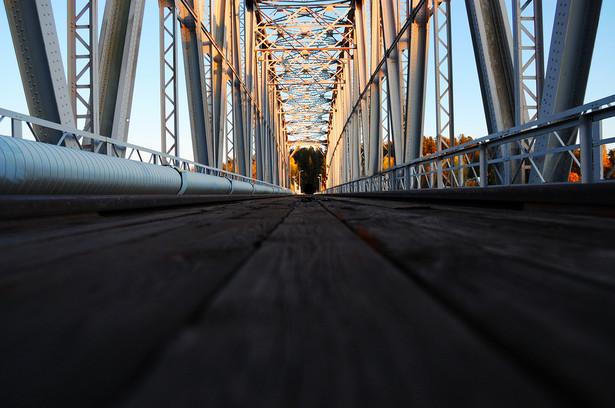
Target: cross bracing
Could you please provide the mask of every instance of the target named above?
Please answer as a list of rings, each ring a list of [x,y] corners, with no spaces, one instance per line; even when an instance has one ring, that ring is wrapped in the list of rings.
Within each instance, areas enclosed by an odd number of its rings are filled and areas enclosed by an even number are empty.
[[[604,114],[586,117],[573,127],[520,138],[450,155],[457,145],[453,97],[453,37],[451,33],[451,10],[465,9],[473,50],[464,50],[466,57],[474,55],[488,132],[494,135],[567,117],[563,112],[582,106],[599,21],[603,19],[600,0],[569,0],[556,4],[556,26],[549,45],[543,42],[542,0],[503,0],[489,1],[413,0],[279,1],[160,0],[160,107],[161,163],[176,164],[181,154],[179,139],[181,124],[189,122],[195,163],[286,186],[290,183],[289,148],[317,146],[326,153],[327,186],[363,182],[367,178],[380,177],[377,188],[440,188],[476,185],[566,182],[572,165],[594,170],[582,180],[606,180],[613,176],[600,168],[599,152],[613,141],[601,132]],[[145,0],[118,1],[69,0],[67,76],[62,68],[52,7],[43,1],[4,0],[31,115],[98,136],[90,138],[79,132],[64,132],[27,121],[34,139],[109,155],[128,156],[127,140]],[[436,129],[425,129],[428,78],[435,78]],[[423,154],[423,137],[434,133],[437,160]],[[395,180],[384,182],[389,166],[403,166],[393,171]],[[187,111],[179,112],[180,98],[188,99]],[[579,155],[577,151],[589,143],[591,151]],[[179,77],[185,78],[186,89],[179,89]],[[427,72],[430,58],[436,72]],[[10,131],[20,135],[17,124]],[[104,11],[98,19],[98,3]],[[612,109],[609,101],[602,109]]]
[[[342,67],[349,60],[353,46],[353,26],[350,16],[352,5],[350,1],[327,2],[316,2],[260,1],[255,4],[259,14],[257,49],[259,59],[269,58],[274,61],[269,87],[277,92],[286,129],[287,140],[291,142],[306,141],[319,141],[326,145],[330,119],[332,115],[334,93],[342,84]]]

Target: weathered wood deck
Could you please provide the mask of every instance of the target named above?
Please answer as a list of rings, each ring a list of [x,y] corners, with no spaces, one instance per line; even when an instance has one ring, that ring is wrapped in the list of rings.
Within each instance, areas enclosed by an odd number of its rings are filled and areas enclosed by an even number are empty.
[[[0,401],[2,406],[237,407],[441,407],[615,406],[615,216],[608,202],[572,215],[572,209],[542,205],[493,205],[450,205],[438,198],[316,197],[281,197],[233,202],[223,199],[183,199],[181,207],[169,206],[168,199],[145,199],[128,209],[127,199],[62,200],[60,205],[36,205],[36,199],[4,199],[4,220],[0,222],[0,351]],[[38,217],[22,217],[38,208]]]

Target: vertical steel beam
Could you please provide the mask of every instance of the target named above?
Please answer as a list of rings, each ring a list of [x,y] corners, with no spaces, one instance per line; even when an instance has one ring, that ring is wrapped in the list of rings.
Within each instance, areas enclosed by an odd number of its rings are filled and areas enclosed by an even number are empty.
[[[513,35],[513,54],[515,86],[515,125],[517,126],[537,119],[540,107],[544,78],[544,53],[542,19],[542,0],[522,0],[514,0],[512,9]]]
[[[487,147],[483,144],[479,144],[479,167],[480,187],[487,187],[488,183],[488,174],[487,151]]]
[[[271,96],[268,91],[270,86],[271,58],[270,53],[265,53],[263,60],[261,63],[261,78],[262,82],[260,90],[260,104],[263,116],[262,121],[261,143],[260,160],[262,168],[262,179],[265,181],[270,181],[270,175],[269,171],[270,167],[268,152],[271,133],[271,100]]]
[[[23,137],[23,122],[20,120],[12,118],[11,121],[11,135],[13,138],[22,139]]]
[[[410,27],[410,37],[408,71],[408,88],[407,92],[405,128],[406,134],[406,142],[404,154],[404,161],[406,162],[421,157],[424,126],[425,103],[427,71],[428,59],[427,61],[429,36],[430,14],[427,2],[424,2],[421,8],[417,13],[415,18]],[[420,3],[420,0],[413,0],[412,3],[413,8]]]
[[[252,97],[254,97],[255,91],[255,77],[256,63],[255,40],[256,19],[254,13],[254,5],[252,0],[247,0],[245,4],[245,48],[245,66],[246,86]],[[252,163],[255,158],[252,154],[256,150],[255,146],[256,142],[255,120],[257,120],[254,114],[254,109],[252,100],[249,96],[246,100],[246,124],[248,143],[248,159],[249,173],[252,178]]]
[[[174,0],[159,0],[160,68],[160,101],[161,107],[160,114],[161,136],[161,148],[163,152],[179,157],[180,151],[179,145],[178,88],[177,71],[178,49],[177,44],[178,38],[176,30],[178,15],[178,10]]]
[[[593,125],[591,120],[588,116],[584,115],[579,118],[579,132],[580,154],[581,183],[592,183],[595,181],[593,167],[594,152],[593,145]],[[601,161],[602,157],[603,156],[600,154],[594,158]]]
[[[213,50],[212,87],[213,111],[212,117],[213,123],[213,132],[214,146],[218,146],[217,153],[216,167],[221,167],[225,159],[225,152],[223,152],[224,138],[226,137],[225,130],[227,94],[226,86],[228,78],[228,68],[223,55],[216,49]],[[228,5],[226,1],[219,1],[213,6],[212,15],[212,24],[213,38],[220,50],[224,51],[228,49],[228,43],[229,13]]]
[[[367,149],[368,155],[366,159],[368,172],[368,176],[373,175],[380,171],[382,162],[381,158],[382,154],[382,147],[381,106],[381,97],[380,93],[381,83],[381,74],[379,71],[375,76],[369,87],[370,108],[369,117],[369,149]],[[382,56],[380,16],[380,9],[377,0],[371,0],[371,25],[370,29],[371,33],[370,54],[370,72],[375,73]]]
[[[544,78],[544,50],[542,15],[542,0],[514,0],[512,9],[513,39],[514,80],[515,92],[515,125],[518,126],[537,119],[539,114]],[[526,183],[527,171],[531,169],[530,163],[526,160],[521,163],[520,172],[520,182]],[[533,147],[533,139],[520,141],[525,151],[530,151]]]
[[[351,179],[356,179],[360,178],[360,151],[358,133],[356,127],[358,116],[353,114],[352,109],[355,98],[355,90],[357,82],[356,73],[352,66],[352,61],[348,52],[347,57],[345,60],[342,77],[344,98],[344,119],[348,121],[347,133],[349,157],[348,158],[349,170]]]
[[[235,172],[248,177],[248,167],[249,145],[247,138],[246,123],[247,118],[244,114],[244,100],[241,85],[241,78],[231,73],[233,112],[233,130],[235,158]],[[237,74],[242,72],[239,12],[239,0],[232,0],[229,12],[230,34],[229,52],[231,55],[231,60]]]
[[[505,9],[504,0],[466,0],[468,16],[478,71],[488,131],[490,134],[514,126],[514,78],[512,58],[512,36]]]
[[[451,17],[450,0],[433,0],[434,44],[436,104],[436,121],[437,131],[436,142],[438,151],[442,150],[442,145],[445,144],[451,147],[454,145],[454,125],[453,92],[452,50],[451,27]],[[446,136],[446,141],[441,140]],[[445,9],[441,8],[445,3]]]
[[[360,105],[358,110],[352,113],[352,128],[353,149],[352,153],[353,157],[353,178],[357,179],[361,177],[361,142],[360,138],[361,126],[361,118]],[[355,65],[352,70],[352,102],[351,109],[360,95],[361,91],[359,87],[359,78],[357,65]]]
[[[280,102],[278,97],[276,97],[275,102],[277,115],[276,116],[277,121],[276,132],[275,144],[273,150],[274,182],[274,184],[279,185],[281,184],[281,164],[282,146],[286,146],[283,140],[284,137],[283,114]]]
[[[75,126],[75,120],[63,65],[51,3],[43,0],[4,0],[5,6],[28,107],[30,115],[64,125]],[[62,138],[62,132],[35,126],[35,131],[40,141],[57,144]],[[77,141],[71,137],[67,137],[64,142],[67,147],[78,147]]]
[[[449,147],[454,146],[454,126],[453,93],[452,49],[451,26],[451,17],[450,0],[433,0],[434,42],[436,106],[436,143],[437,151],[441,151],[445,144]],[[444,187],[443,172],[445,161],[438,161],[436,165],[438,169],[437,176],[438,188]],[[453,182],[451,174],[448,182],[451,186]],[[444,2],[445,9],[441,8]],[[445,35],[440,35],[443,30]],[[446,64],[443,70],[443,64]]]
[[[394,0],[380,0],[381,8],[381,15],[384,44],[386,50],[390,51],[386,59],[388,96],[389,115],[391,126],[390,132],[395,151],[395,163],[400,165],[403,160],[403,150],[405,145],[404,136],[402,132],[402,116],[401,81],[400,60],[399,45],[394,42],[398,34],[397,12],[396,7],[398,3]]]
[[[263,152],[263,159],[265,174],[265,181],[272,182],[273,178],[272,163],[272,154],[271,156],[275,128],[277,127],[277,123],[275,119],[276,114],[275,109],[275,97],[272,92],[267,92],[272,89],[270,82],[271,79],[270,74],[272,71],[272,62],[269,55],[267,57],[267,61],[265,73],[267,82],[264,95],[263,97],[264,101],[262,106],[266,106],[266,123],[267,123],[264,141]]]
[[[583,104],[589,73],[602,2],[601,0],[559,0],[557,5],[545,80],[539,115],[541,119],[565,110]],[[572,159],[568,153],[564,152],[536,158],[536,165],[542,169],[542,175],[546,182],[563,182],[568,180]],[[544,152],[549,149],[562,146],[555,134],[536,137],[534,152]],[[560,132],[560,137],[565,145],[573,144],[576,138],[576,131]],[[539,184],[540,178],[533,168],[530,178],[530,182]]]
[[[145,0],[109,0],[106,4],[101,28],[100,45],[100,134],[122,141],[127,140],[139,45],[144,10]]]
[[[69,0],[67,9],[68,37],[68,67],[67,71],[70,97],[75,118],[75,123],[78,128],[97,134],[99,133],[99,82],[98,78],[99,72],[98,27],[98,4],[97,0],[80,1],[76,0]]]
[[[366,37],[367,29],[365,22],[365,12],[363,6],[365,1],[359,0],[355,4],[355,35],[356,51],[354,57],[355,68],[357,71],[358,86],[359,92],[363,92],[367,85],[367,74],[369,63],[367,55]],[[360,126],[360,131],[363,137],[363,142],[364,172],[368,175],[368,162],[369,136],[369,110],[366,97],[363,97],[360,102],[360,117],[361,121]]]
[[[205,70],[203,54],[204,38],[200,25],[201,6],[197,0],[178,1],[178,11],[181,24],[181,35],[188,103],[188,108],[191,128],[193,149],[195,161],[203,164],[217,167],[214,144],[209,124],[210,118],[210,113],[208,108],[205,78],[203,74]]]
[[[256,172],[256,178],[260,180],[264,180],[263,153],[263,139],[265,134],[264,129],[264,111],[266,107],[262,105],[262,95],[266,93],[266,82],[264,78],[264,67],[265,62],[256,60],[255,82],[255,100],[259,103],[260,111],[256,116],[254,140]],[[254,57],[256,59],[256,53]]]
[[[503,0],[466,0],[467,10],[483,99],[488,131],[492,133],[513,127],[515,123],[514,71],[513,64],[512,35]],[[518,161],[510,161],[506,158],[518,152],[518,147],[510,146],[503,146],[495,152],[496,157],[507,159],[502,163],[497,165],[499,177],[499,183],[506,185],[521,182],[522,178],[520,173],[510,169],[518,169]]]

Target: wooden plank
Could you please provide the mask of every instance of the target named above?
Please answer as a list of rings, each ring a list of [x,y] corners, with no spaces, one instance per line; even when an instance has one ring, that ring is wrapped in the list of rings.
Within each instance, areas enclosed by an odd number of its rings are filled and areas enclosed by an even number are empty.
[[[570,183],[564,184],[494,186],[486,188],[456,188],[389,191],[366,193],[340,194],[336,196],[369,198],[407,200],[415,202],[426,202],[446,204],[469,205],[477,205],[508,208],[520,208],[540,204],[559,206],[590,207],[594,210],[605,209],[613,216],[615,197],[615,183]]]
[[[495,350],[462,322],[314,201],[304,199],[243,266],[238,274],[212,301],[191,326],[182,331],[160,356],[135,389],[125,394],[118,406],[133,406],[370,407],[409,406],[462,406],[475,407],[564,406],[566,402],[551,395],[529,374],[520,369],[510,357]]]
[[[39,217],[44,217],[118,211],[168,208],[195,205],[217,204],[263,198],[271,198],[271,195],[184,195],[180,196],[168,195],[115,195],[107,196],[85,195],[56,195],[50,196],[38,195],[20,195],[6,196],[0,195],[0,220],[8,220],[20,218]]]
[[[615,325],[615,277],[612,272],[615,261],[615,252],[612,248],[612,232],[615,227],[615,218],[608,217],[464,208],[419,204],[411,200],[396,203],[397,208],[391,208],[391,201],[322,198],[321,202],[368,243],[391,259],[496,346],[539,375],[556,390],[579,406],[609,406],[615,399]]]
[[[145,233],[150,235],[163,234],[171,230],[179,230],[193,224],[194,218],[206,213],[214,218],[217,211],[222,211],[227,217],[234,218],[238,217],[234,212],[244,213],[253,207],[249,204],[245,207],[228,207],[211,206],[206,206],[165,209],[154,209],[147,207],[140,210],[131,210],[42,218],[20,219],[2,222],[0,229],[0,249],[3,253],[3,266],[0,272],[0,276],[4,276],[12,271],[22,272],[37,265],[50,263],[60,259],[68,258],[76,254],[95,251],[108,246],[115,246],[138,239]],[[36,257],[23,257],[23,248],[26,244],[30,253],[36,253]],[[98,239],[87,239],[88,234],[96,234]],[[280,200],[278,197],[268,200]],[[85,235],[86,239],[79,239]]]
[[[209,207],[196,213],[189,211],[178,217],[154,214],[101,218],[88,227],[89,219],[81,219],[78,224],[65,223],[63,232],[54,240],[34,240],[25,245],[2,247],[3,258],[10,258],[10,262],[2,265],[10,270],[0,278],[0,349],[4,351],[0,373],[0,398],[3,406],[106,406],[110,398],[148,365],[159,349],[183,327],[190,324],[195,315],[228,280],[267,235],[277,226],[290,210],[295,199],[270,199],[267,203],[247,202]],[[37,235],[37,223],[22,226],[21,234]],[[54,219],[55,227],[61,228],[61,219]]]

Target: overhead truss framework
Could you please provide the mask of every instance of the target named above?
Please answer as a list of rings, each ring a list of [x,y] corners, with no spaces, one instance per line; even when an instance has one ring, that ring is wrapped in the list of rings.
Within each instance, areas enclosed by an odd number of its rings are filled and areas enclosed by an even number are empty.
[[[332,101],[336,98],[339,87],[350,82],[343,75],[344,67],[348,65],[354,47],[353,26],[351,19],[352,6],[351,1],[301,1],[268,0],[256,2],[257,18],[257,28],[256,49],[259,64],[266,67],[268,92],[274,95],[281,108],[281,117],[289,143],[302,142],[318,142],[325,144],[329,135],[330,123],[334,108]]]

